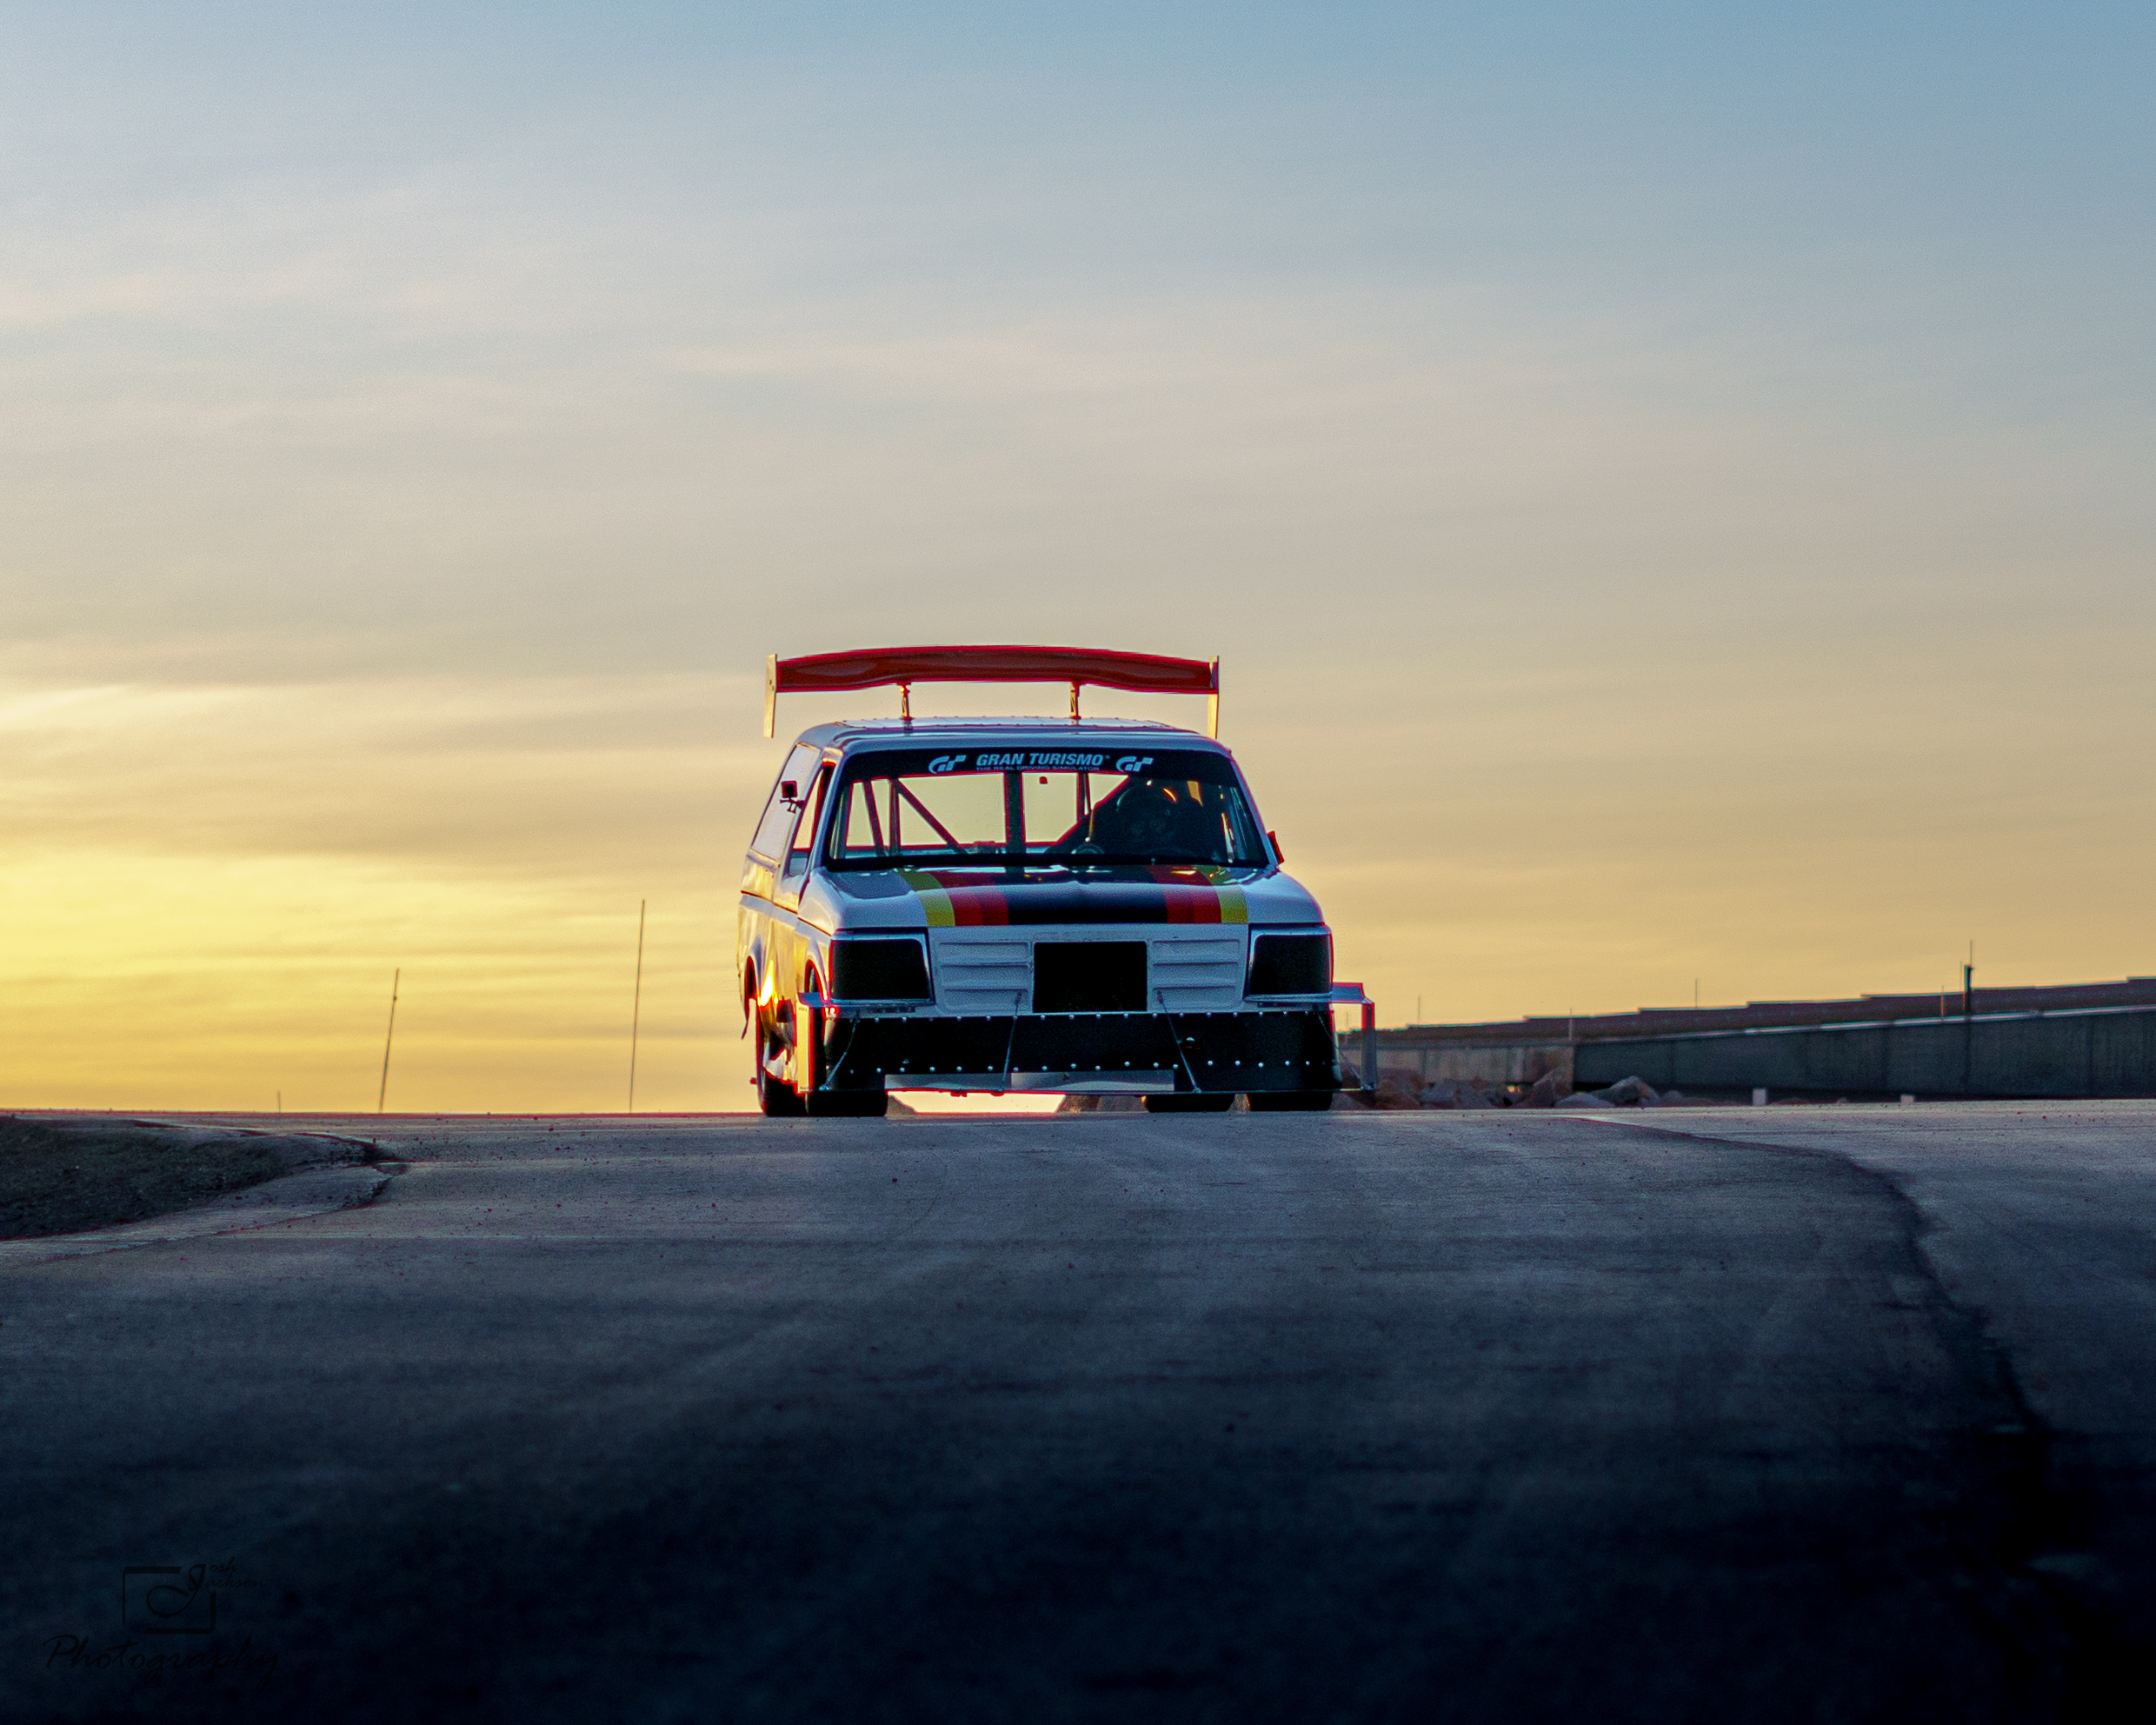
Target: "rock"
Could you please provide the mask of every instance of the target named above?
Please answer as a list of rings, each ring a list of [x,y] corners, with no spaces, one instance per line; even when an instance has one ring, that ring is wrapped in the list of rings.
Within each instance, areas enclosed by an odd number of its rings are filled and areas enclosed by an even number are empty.
[[[1419,1099],[1421,1106],[1426,1108],[1455,1109],[1487,1109],[1496,1106],[1486,1091],[1467,1082],[1456,1080],[1441,1080],[1422,1090]]]
[[[1636,1076],[1630,1076],[1593,1094],[1614,1105],[1622,1106],[1654,1105],[1658,1100],[1658,1093],[1642,1079]]]
[[[1125,1112],[1143,1111],[1143,1096],[1140,1095],[1108,1094],[1066,1094],[1059,1102],[1055,1112],[1060,1115],[1099,1112]]]
[[[1380,1109],[1414,1109],[1420,1106],[1420,1085],[1419,1074],[1396,1069],[1389,1071],[1381,1071],[1376,1096],[1376,1104]]]
[[[1592,1092],[1580,1092],[1560,1099],[1552,1105],[1560,1109],[1585,1110],[1614,1109],[1619,1105],[1608,1100],[1601,1094]]]
[[[1549,1109],[1571,1092],[1560,1075],[1555,1072],[1548,1072],[1538,1080],[1515,1104],[1520,1107]]]

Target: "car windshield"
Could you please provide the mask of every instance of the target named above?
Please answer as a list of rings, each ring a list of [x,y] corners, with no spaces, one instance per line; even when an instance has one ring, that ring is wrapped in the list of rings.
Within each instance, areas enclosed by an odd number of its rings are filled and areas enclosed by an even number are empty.
[[[986,860],[1000,866],[1095,867],[1159,863],[1262,867],[1269,859],[1252,811],[1228,758],[1204,751],[1096,752],[1065,749],[1003,749],[872,753],[848,762],[828,841],[827,862],[838,869],[939,866]]]

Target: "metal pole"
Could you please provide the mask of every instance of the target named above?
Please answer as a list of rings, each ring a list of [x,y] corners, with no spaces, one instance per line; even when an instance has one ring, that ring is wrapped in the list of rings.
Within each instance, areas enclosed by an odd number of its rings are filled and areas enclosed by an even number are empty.
[[[1963,1093],[1965,1096],[1973,1094],[1973,962],[1963,966],[1964,989],[1964,1062]]]
[[[1374,1002],[1366,1000],[1361,1006],[1361,1025],[1365,1088],[1374,1098],[1378,1089],[1378,1069],[1376,1008]]]
[[[633,998],[631,1057],[629,1066],[628,1112],[634,1114],[637,1043],[640,1022],[641,974],[643,954],[647,901],[640,900],[639,925],[636,954],[635,990]]]
[[[385,1038],[384,1057],[378,1095],[377,1114],[383,1113],[386,1102],[386,1085],[389,1074],[397,1002],[401,984],[401,966],[394,972],[392,996]]]

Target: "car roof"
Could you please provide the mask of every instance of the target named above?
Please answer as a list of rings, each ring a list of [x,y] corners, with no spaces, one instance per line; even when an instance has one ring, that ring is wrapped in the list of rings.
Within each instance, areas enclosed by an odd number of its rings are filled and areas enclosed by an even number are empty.
[[[1135,741],[1229,755],[1225,746],[1201,734],[1151,721],[1060,721],[1037,717],[948,717],[908,720],[895,718],[828,723],[803,731],[795,746],[815,746],[845,751],[864,745],[887,746],[898,743],[935,747],[948,743],[1025,743],[1061,749],[1094,741],[1109,748]]]

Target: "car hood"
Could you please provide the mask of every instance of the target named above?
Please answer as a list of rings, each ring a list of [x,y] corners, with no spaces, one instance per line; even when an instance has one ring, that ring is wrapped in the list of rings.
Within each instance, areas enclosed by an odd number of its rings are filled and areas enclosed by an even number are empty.
[[[957,869],[819,872],[809,883],[800,907],[805,920],[825,930],[1086,923],[1179,924],[1315,923],[1323,920],[1315,899],[1300,883],[1275,869],[1155,866],[1081,870]]]

